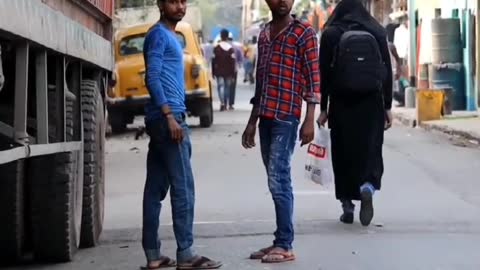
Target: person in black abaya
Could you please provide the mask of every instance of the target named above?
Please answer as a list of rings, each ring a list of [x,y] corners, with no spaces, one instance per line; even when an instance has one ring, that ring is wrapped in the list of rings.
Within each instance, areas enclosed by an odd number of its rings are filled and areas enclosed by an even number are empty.
[[[381,181],[384,170],[382,152],[385,130],[391,127],[392,119],[391,113],[392,99],[392,71],[386,31],[368,12],[358,0],[341,0],[327,22],[322,36],[320,48],[320,60],[322,79],[322,89],[321,114],[318,120],[319,124],[324,125],[327,121],[331,130],[332,158],[335,177],[336,197],[342,203],[343,213],[340,219],[343,223],[352,224],[354,220],[355,200],[361,200],[360,221],[365,226],[369,226],[373,217],[373,196],[375,192],[381,189]],[[366,31],[373,35],[377,40],[385,66],[387,75],[381,91],[371,91],[371,94],[357,95],[337,95],[332,83],[333,75],[332,62],[336,48],[345,29],[355,24],[355,29]]]

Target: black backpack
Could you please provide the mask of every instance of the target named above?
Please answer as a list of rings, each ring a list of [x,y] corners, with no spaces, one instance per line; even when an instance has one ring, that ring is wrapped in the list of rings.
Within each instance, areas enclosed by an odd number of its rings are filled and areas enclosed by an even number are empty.
[[[333,92],[343,94],[367,94],[381,90],[386,76],[386,68],[381,53],[378,42],[372,34],[366,31],[355,29],[354,25],[345,30],[341,37],[332,62],[333,78]]]

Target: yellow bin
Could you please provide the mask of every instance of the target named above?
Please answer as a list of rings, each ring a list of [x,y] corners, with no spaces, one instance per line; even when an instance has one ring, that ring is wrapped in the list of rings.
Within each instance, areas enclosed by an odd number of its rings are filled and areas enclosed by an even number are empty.
[[[425,121],[440,120],[442,117],[443,107],[445,99],[445,92],[442,90],[418,89],[416,95],[416,99],[417,121],[420,123]]]

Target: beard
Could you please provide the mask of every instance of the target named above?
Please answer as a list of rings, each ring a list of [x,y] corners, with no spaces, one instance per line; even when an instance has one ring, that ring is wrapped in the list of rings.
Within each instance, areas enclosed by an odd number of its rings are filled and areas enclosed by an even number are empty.
[[[171,15],[169,16],[165,14],[163,14],[164,18],[168,21],[175,23],[179,23],[178,22],[182,21],[185,15],[185,13],[179,13],[177,14]]]

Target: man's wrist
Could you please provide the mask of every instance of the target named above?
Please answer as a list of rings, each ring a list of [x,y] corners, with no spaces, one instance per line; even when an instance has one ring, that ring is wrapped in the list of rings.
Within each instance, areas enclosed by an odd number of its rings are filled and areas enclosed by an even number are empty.
[[[315,117],[315,104],[308,104],[307,111],[305,117],[305,122],[313,122]]]
[[[256,125],[258,121],[259,117],[257,113],[253,112],[249,119],[248,124],[248,125],[252,125],[256,126]]]
[[[314,122],[314,117],[306,117],[304,120],[304,124],[313,124]]]
[[[249,125],[256,125],[256,122],[257,124],[259,118],[258,114],[252,114],[249,119],[248,124]]]
[[[171,108],[170,108],[168,104],[164,104],[159,107],[161,107],[161,111],[164,116],[167,116],[168,114],[172,114]]]

